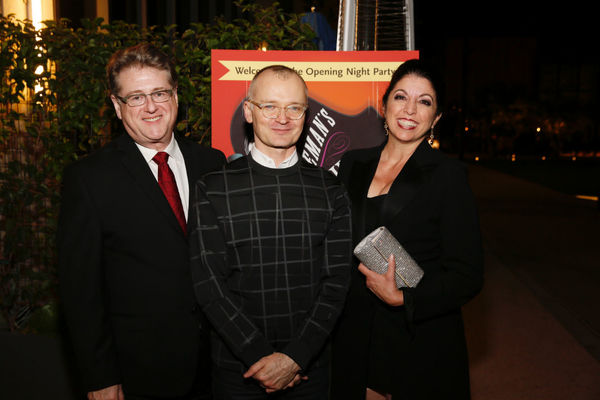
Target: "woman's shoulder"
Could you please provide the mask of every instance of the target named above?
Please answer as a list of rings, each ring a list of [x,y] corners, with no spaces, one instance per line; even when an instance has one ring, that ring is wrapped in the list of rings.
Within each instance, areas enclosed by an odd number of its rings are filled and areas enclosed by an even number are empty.
[[[444,173],[454,175],[465,175],[467,171],[466,165],[463,161],[449,155],[443,153],[439,151],[436,151],[440,154],[439,169]]]
[[[433,169],[439,172],[454,174],[464,174],[466,170],[466,166],[464,162],[458,159],[454,156],[450,154],[447,154],[438,149],[431,148],[428,144],[421,144],[413,156],[419,166],[423,169]]]
[[[450,188],[464,186],[468,186],[468,172],[467,165],[461,160],[451,155],[446,154],[438,150],[434,150],[436,154],[435,156],[435,160],[430,166],[432,180],[441,187]]]

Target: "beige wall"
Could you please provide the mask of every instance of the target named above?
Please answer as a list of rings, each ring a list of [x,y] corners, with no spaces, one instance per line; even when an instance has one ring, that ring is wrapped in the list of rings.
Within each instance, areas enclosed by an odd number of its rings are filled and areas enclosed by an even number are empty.
[[[55,18],[55,12],[54,1],[52,0],[40,0],[40,2],[42,6],[42,21],[45,20],[54,20]],[[33,0],[29,0],[30,4]]]
[[[109,0],[96,0],[96,16],[99,17],[103,18],[104,22],[105,23],[109,23]]]
[[[17,19],[28,19],[32,20],[36,14],[34,11],[34,6],[36,10],[39,8],[41,15],[40,21],[55,19],[55,13],[54,0],[0,0],[0,9],[4,15],[14,14]]]
[[[32,20],[34,16],[33,7],[41,7],[41,21],[48,20],[52,20],[56,19],[56,12],[54,0],[0,0],[0,12],[4,15],[14,14],[17,19],[28,19]],[[103,18],[105,23],[109,23],[109,0],[95,0],[95,16]]]
[[[2,4],[2,9],[3,15],[15,14],[16,18],[23,19],[28,17],[27,8],[27,4],[21,0],[0,0]]]

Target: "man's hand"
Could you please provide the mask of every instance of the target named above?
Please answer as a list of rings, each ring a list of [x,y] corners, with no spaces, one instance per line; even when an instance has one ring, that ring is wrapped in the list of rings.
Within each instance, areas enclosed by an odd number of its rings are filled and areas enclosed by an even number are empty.
[[[263,357],[249,368],[244,374],[244,378],[254,378],[264,387],[267,393],[271,393],[294,385],[300,381],[301,377],[296,373],[301,369],[295,361],[285,354],[276,352],[268,356]]]
[[[396,287],[395,276],[395,261],[393,253],[388,260],[388,269],[385,274],[379,274],[368,269],[364,264],[360,263],[358,267],[359,271],[366,277],[366,286],[381,300],[387,304],[393,306],[400,306],[404,304],[404,297],[403,292]]]
[[[301,382],[301,381],[305,381],[308,380],[308,377],[304,375],[298,374],[296,374],[292,381],[283,389],[287,389],[295,386]]]
[[[97,391],[89,392],[87,393],[88,400],[124,400],[124,397],[120,383],[119,385],[114,385]]]

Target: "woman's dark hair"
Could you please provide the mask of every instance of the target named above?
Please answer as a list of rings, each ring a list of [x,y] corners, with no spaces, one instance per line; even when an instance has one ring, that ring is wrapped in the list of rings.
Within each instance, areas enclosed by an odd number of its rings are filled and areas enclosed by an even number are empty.
[[[436,103],[437,103],[436,115],[441,114],[443,107],[443,100],[444,96],[443,89],[444,88],[439,73],[434,69],[421,60],[416,59],[412,59],[406,61],[399,66],[393,74],[389,84],[382,98],[384,106],[386,105],[391,92],[399,81],[406,76],[413,75],[427,79],[431,84],[434,91]]]
[[[169,72],[170,78],[170,83],[174,88],[177,84],[177,77],[175,68],[170,58],[164,53],[156,47],[148,43],[140,43],[140,44],[127,48],[119,50],[112,55],[107,65],[107,77],[110,93],[118,94],[119,90],[117,79],[118,74],[123,70],[130,67],[149,67]]]

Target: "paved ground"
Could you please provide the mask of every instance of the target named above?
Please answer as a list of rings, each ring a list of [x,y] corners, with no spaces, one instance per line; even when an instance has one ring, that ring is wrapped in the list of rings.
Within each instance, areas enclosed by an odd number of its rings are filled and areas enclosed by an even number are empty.
[[[520,280],[538,299],[581,343],[596,359],[600,361],[600,211],[596,206],[596,202],[577,199],[573,196],[565,195],[538,185],[487,169],[474,167],[470,169],[471,183],[478,201],[481,223],[488,254],[494,256]]]
[[[466,306],[464,311],[471,362],[473,400],[600,400],[600,214],[593,202],[579,200],[498,172],[476,166],[470,168],[471,184],[478,200],[486,253],[486,281],[482,293]],[[62,348],[57,340],[44,337],[23,337],[0,332],[0,397],[8,399],[51,399],[68,400],[74,398],[70,393],[71,376],[66,369]]]
[[[473,400],[563,399],[578,400],[600,399],[600,217],[595,202],[583,201],[507,175],[479,167],[470,167],[471,184],[478,201],[486,253],[486,282],[482,293],[464,309],[471,361]]]

